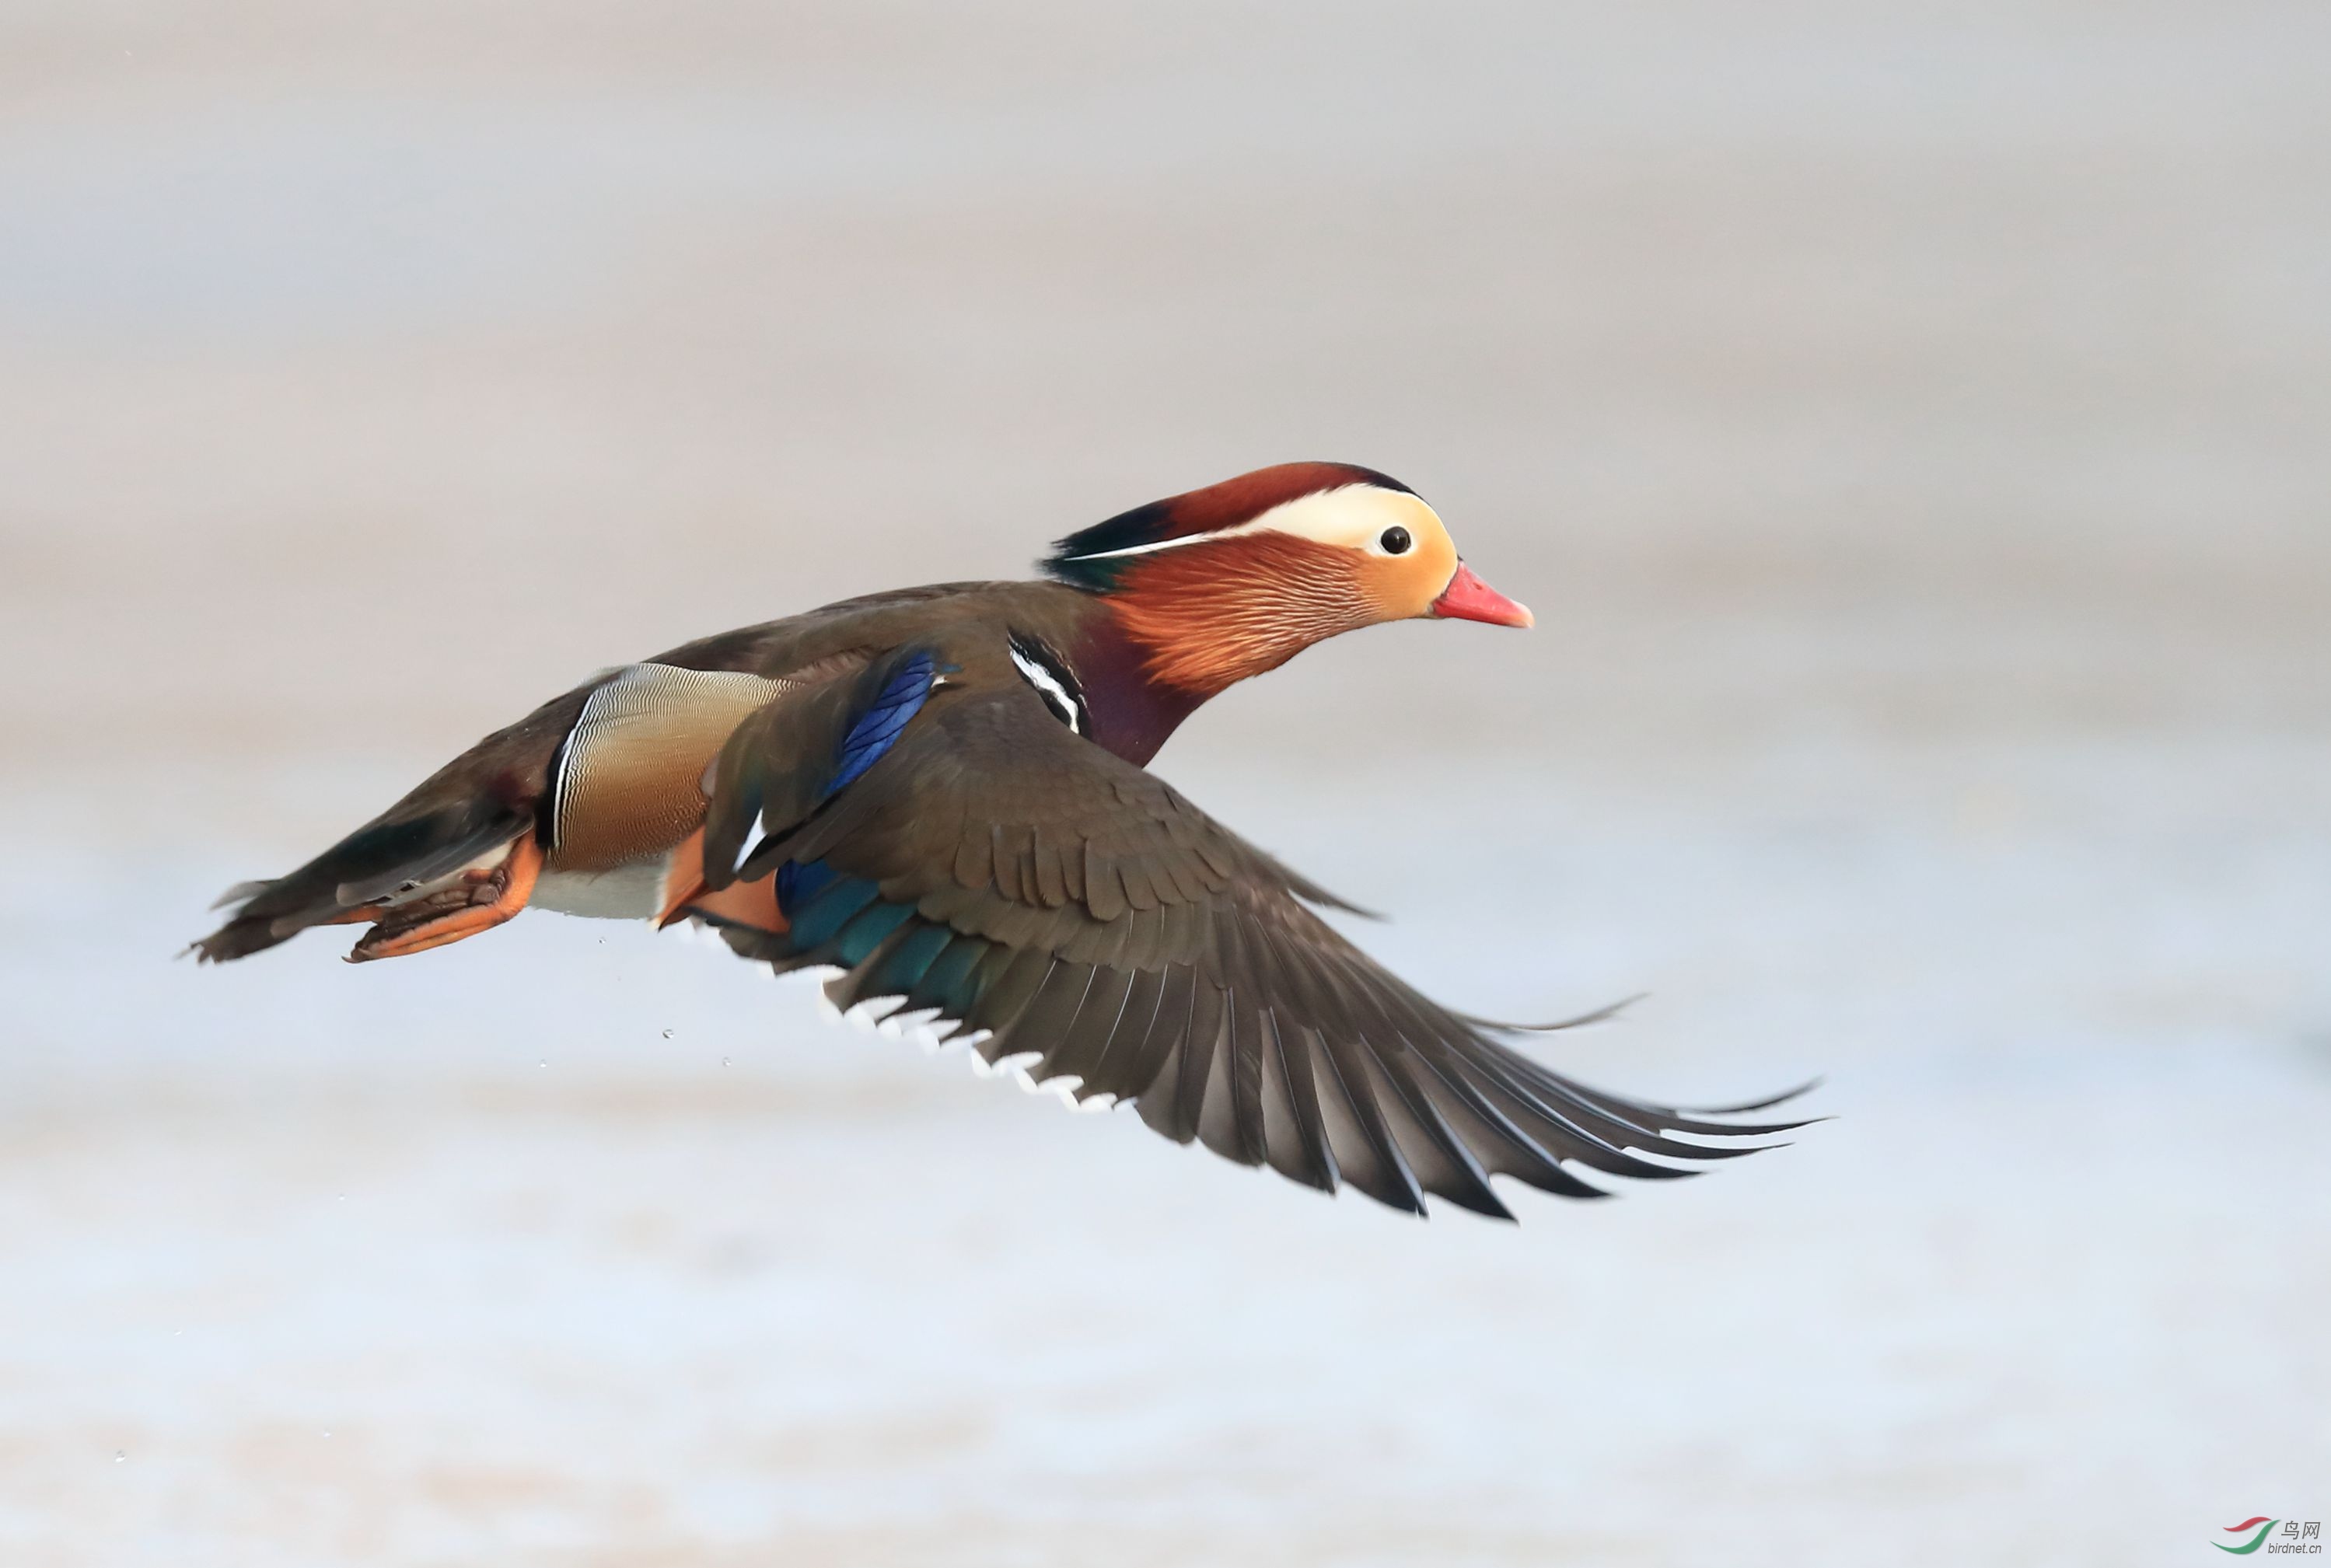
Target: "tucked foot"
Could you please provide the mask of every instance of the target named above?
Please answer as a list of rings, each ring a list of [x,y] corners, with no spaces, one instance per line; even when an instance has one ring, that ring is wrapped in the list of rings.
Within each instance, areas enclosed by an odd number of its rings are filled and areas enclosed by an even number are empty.
[[[466,873],[458,883],[386,910],[347,955],[347,962],[359,963],[411,955],[453,943],[509,921],[528,905],[543,866],[544,853],[531,832],[519,839],[503,862],[489,870]]]

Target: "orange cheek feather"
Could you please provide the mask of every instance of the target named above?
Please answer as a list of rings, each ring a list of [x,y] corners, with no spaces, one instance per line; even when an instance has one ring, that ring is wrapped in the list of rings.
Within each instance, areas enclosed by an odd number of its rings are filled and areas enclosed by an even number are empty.
[[[1362,590],[1376,613],[1374,619],[1384,622],[1425,617],[1458,567],[1458,558],[1454,546],[1442,533],[1421,537],[1416,549],[1407,556],[1363,558],[1358,571]]]
[[[1361,579],[1361,564],[1350,551],[1280,535],[1259,534],[1162,551],[1139,562],[1110,598],[1123,626],[1149,651],[1148,672],[1153,679],[1181,689],[1212,694],[1240,680],[1269,671],[1318,641],[1372,623],[1382,617]]]

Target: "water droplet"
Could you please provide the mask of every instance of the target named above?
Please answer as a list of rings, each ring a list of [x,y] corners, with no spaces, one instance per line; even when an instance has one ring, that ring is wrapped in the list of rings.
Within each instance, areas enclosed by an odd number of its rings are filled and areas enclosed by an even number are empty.
[[[547,1069],[548,1064],[547,1059],[542,1059],[538,1063],[538,1068]]]
[[[328,1428],[322,1430],[322,1437],[328,1440],[333,1436],[332,1432]]]
[[[671,1028],[666,1028],[661,1031],[661,1038],[668,1040],[673,1039],[674,1034],[674,1030]]]
[[[115,1463],[120,1463],[126,1460],[126,1450],[117,1449],[113,1458]]]
[[[730,1058],[723,1056],[721,1064],[724,1069],[728,1068],[732,1065],[732,1061]]]

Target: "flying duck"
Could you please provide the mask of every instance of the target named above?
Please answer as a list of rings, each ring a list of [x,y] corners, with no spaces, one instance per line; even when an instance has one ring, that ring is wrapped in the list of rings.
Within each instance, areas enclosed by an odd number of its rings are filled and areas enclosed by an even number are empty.
[[[704,639],[600,674],[477,743],[371,822],[290,875],[231,889],[227,923],[194,946],[203,961],[241,959],[318,925],[366,924],[350,962],[407,956],[485,932],[528,908],[713,927],[737,954],[777,970],[836,969],[825,991],[842,1010],[881,1001],[1082,1099],[1129,1104],[1159,1134],[1333,1193],[1341,1183],[1420,1215],[1428,1193],[1486,1215],[1512,1218],[1489,1180],[1501,1174],[1569,1198],[1607,1195],[1580,1171],[1655,1180],[1768,1145],[1739,1143],[1802,1125],[1719,1121],[1789,1098],[1689,1113],[1622,1098],[1561,1077],[1498,1038],[1515,1031],[1435,1004],[1370,959],[1314,911],[1351,908],[1208,817],[1146,767],[1180,723],[1210,698],[1330,636],[1381,622],[1428,616],[1527,628],[1533,618],[1467,567],[1436,513],[1408,487],[1367,468],[1311,461],[1269,468],[1130,510],[1057,542],[1041,581],[951,584],[883,593]]]

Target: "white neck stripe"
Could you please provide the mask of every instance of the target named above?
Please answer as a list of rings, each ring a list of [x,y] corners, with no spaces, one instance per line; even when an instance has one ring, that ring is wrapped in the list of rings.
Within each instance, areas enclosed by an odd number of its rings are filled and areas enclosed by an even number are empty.
[[[1010,656],[1022,675],[1047,703],[1073,734],[1085,734],[1083,706],[1042,662],[1023,652],[1015,641],[1009,647]]]

